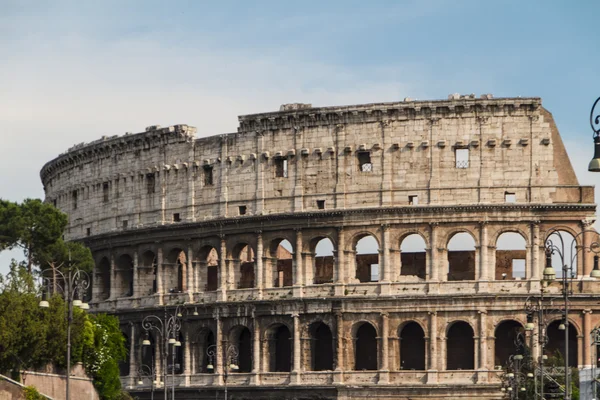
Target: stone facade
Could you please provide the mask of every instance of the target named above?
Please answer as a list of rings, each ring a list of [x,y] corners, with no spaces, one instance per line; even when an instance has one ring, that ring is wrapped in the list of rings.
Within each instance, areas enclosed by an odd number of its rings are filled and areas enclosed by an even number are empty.
[[[443,101],[419,101],[319,108],[297,104],[283,106],[279,112],[239,116],[239,132],[196,139],[192,126],[148,127],[146,132],[108,138],[76,146],[45,165],[41,172],[47,199],[69,215],[67,239],[84,241],[92,250],[96,263],[92,295],[93,311],[118,314],[130,346],[130,362],[122,367],[124,385],[142,396],[149,396],[149,386],[136,386],[140,364],[151,364],[163,371],[161,345],[144,351],[141,320],[147,315],[173,312],[175,305],[183,305],[182,349],[175,357],[178,398],[211,398],[226,385],[237,398],[324,398],[357,399],[372,396],[384,399],[465,397],[500,398],[497,365],[504,364],[511,352],[505,338],[525,322],[524,301],[539,293],[546,237],[552,229],[560,229],[576,238],[578,246],[589,246],[597,234],[590,230],[596,212],[592,187],[579,186],[551,114],[542,107],[540,98],[485,98],[458,97]],[[600,284],[586,278],[592,269],[593,253],[580,251],[577,256],[577,281],[570,316],[575,331],[576,365],[584,367],[591,364],[589,332],[600,323],[594,293],[600,292]],[[239,349],[240,372],[225,374],[223,350],[232,343]],[[517,249],[497,249],[500,238],[506,233],[518,234],[523,245]],[[470,249],[455,250],[450,243],[461,234],[471,242]],[[216,343],[220,354],[209,371],[206,349]],[[415,239],[423,244],[421,251],[404,250],[404,242]],[[371,237],[376,248],[364,253],[358,242]],[[321,255],[316,247],[325,240],[334,251]],[[552,283],[546,290],[549,296],[560,294],[560,286]],[[534,353],[541,351],[532,339]]]

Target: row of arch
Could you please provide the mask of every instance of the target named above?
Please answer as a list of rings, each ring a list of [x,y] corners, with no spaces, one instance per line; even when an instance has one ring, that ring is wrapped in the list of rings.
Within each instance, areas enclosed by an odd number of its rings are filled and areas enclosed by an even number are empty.
[[[111,273],[111,259],[103,256],[97,263],[95,274],[96,300],[104,300],[110,297],[123,297],[132,296],[136,290],[140,296],[160,292],[184,292],[188,290],[187,269],[192,268],[194,278],[192,284],[196,291],[216,291],[220,285],[219,276],[224,265],[228,265],[222,280],[230,289],[239,289],[261,287],[288,287],[293,285],[296,260],[296,252],[290,240],[280,237],[270,241],[262,252],[263,256],[258,260],[253,246],[246,242],[236,243],[227,254],[227,262],[222,264],[221,255],[222,250],[216,243],[201,247],[190,263],[185,249],[175,246],[165,253],[162,261],[158,260],[157,253],[152,250],[142,252],[137,262],[139,270],[138,281],[139,289],[135,289],[134,258],[128,253],[120,254],[114,261],[114,274]],[[492,279],[525,279],[528,254],[526,240],[520,232],[506,231],[497,236],[495,250],[495,273]],[[333,282],[337,252],[331,237],[317,236],[309,242],[309,251],[301,254],[302,262],[305,266],[303,284],[321,284]],[[476,275],[476,241],[469,232],[455,232],[447,241],[447,281],[474,280]],[[360,283],[381,281],[380,266],[382,252],[378,239],[372,234],[365,233],[354,236],[350,260],[354,260],[354,280]],[[401,238],[399,256],[399,276],[413,276],[422,280],[426,279],[430,251],[422,234],[410,233]],[[563,274],[559,263],[554,263],[558,278]],[[567,241],[574,236],[565,231],[561,233]],[[257,271],[260,262],[263,271]],[[164,272],[159,273],[159,263]]]
[[[327,371],[336,369],[336,344],[330,326],[322,321],[315,321],[308,326],[308,337],[302,341],[300,352],[294,352],[293,332],[285,323],[272,324],[264,333],[261,355],[265,372],[292,372],[294,354],[301,354],[303,370],[314,371]],[[428,356],[427,337],[422,326],[417,321],[406,321],[398,328],[397,339],[397,368],[401,370],[426,370]],[[475,370],[475,332],[468,322],[458,320],[450,323],[446,330],[446,370]],[[381,339],[374,325],[366,321],[359,321],[351,329],[352,341],[352,365],[346,365],[346,369],[361,371],[373,371],[381,368],[380,353]],[[184,342],[182,337],[182,347],[178,349],[175,355],[175,373],[185,373],[183,368],[184,346],[191,345],[189,354],[192,371],[186,373],[211,373],[215,371],[214,365],[220,361],[211,359],[207,349],[216,344],[216,333],[209,327],[201,327],[190,338],[190,344]],[[524,329],[520,322],[513,320],[504,320],[495,329],[494,365],[506,366],[512,354],[525,354]],[[226,336],[226,342],[237,347],[239,355],[236,361],[239,367],[236,372],[251,372],[253,368],[253,335],[248,327],[239,324],[230,330]],[[552,356],[564,349],[564,332],[559,329],[560,321],[553,321],[547,327],[548,342],[544,350],[545,354]],[[143,346],[139,353],[139,360],[141,364],[151,365],[160,359],[161,348],[154,346],[155,338],[150,336],[152,346]],[[577,367],[577,330],[573,325],[569,325],[569,365]],[[127,363],[121,363],[121,375],[128,375],[130,371]],[[141,335],[139,341],[146,337]],[[168,361],[172,359],[169,353]]]

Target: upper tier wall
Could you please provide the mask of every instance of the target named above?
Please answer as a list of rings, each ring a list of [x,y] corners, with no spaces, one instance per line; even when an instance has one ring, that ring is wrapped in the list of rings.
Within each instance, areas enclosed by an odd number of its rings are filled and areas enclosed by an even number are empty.
[[[121,229],[182,221],[189,222],[225,217],[294,212],[323,208],[334,209],[420,205],[490,204],[506,202],[513,193],[517,203],[594,203],[592,188],[579,186],[550,113],[543,109],[539,98],[512,99],[465,99],[444,101],[389,103],[343,107],[309,108],[239,117],[240,126],[237,133],[194,139],[195,129],[184,124],[166,128],[152,127],[143,133],[107,138],[85,145],[78,145],[44,166],[41,173],[47,199],[70,216],[67,240]],[[467,163],[457,163],[457,150],[468,155]]]

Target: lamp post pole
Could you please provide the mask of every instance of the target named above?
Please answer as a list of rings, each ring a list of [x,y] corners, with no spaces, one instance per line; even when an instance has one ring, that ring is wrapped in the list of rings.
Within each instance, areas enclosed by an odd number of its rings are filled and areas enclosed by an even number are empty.
[[[182,346],[180,342],[176,340],[177,335],[181,328],[181,310],[179,306],[176,306],[175,313],[171,315],[167,315],[167,308],[165,305],[164,310],[164,317],[162,318],[156,315],[152,315],[146,316],[142,322],[142,327],[146,332],[147,338],[141,343],[146,346],[150,345],[149,334],[152,330],[156,331],[161,337],[163,343],[162,362],[164,389],[164,400],[168,400],[168,389],[167,385],[168,369],[168,355],[169,345],[172,345],[173,361],[175,360],[175,355],[176,347]],[[174,370],[175,366],[173,362],[172,369],[172,399],[175,400],[175,385]]]
[[[147,366],[149,365],[142,364],[138,370],[138,375],[140,378],[137,385],[143,385],[143,377],[145,376],[150,379],[151,387],[151,400],[154,400],[154,390],[155,384],[159,387],[158,382],[156,382],[157,377],[156,370],[154,363],[154,357],[151,358],[152,366]]]
[[[225,361],[223,378],[224,382],[224,399],[228,400],[227,381],[229,370],[234,371],[239,370],[238,361],[239,353],[238,348],[234,345],[226,345],[224,351]],[[209,365],[207,365],[207,369],[214,370],[215,364],[219,362],[218,357],[219,353],[217,345],[212,345],[207,348],[207,355],[209,359]]]
[[[594,156],[590,163],[589,162],[588,171],[593,172],[600,172],[600,111],[597,111],[596,108],[600,101],[600,96],[594,103],[591,110],[590,115],[590,124],[594,133],[593,135],[594,143]]]
[[[78,307],[84,310],[89,309],[89,305],[77,297],[82,297],[89,287],[89,275],[85,272],[76,267],[69,265],[65,273],[55,267],[47,269],[41,271],[42,287],[55,292],[57,289],[63,292],[67,306],[66,314],[67,326],[66,386],[66,400],[70,400],[71,339],[71,327],[73,319],[73,308]],[[49,302],[44,299],[42,294],[42,299],[39,304],[40,308],[49,308]],[[56,281],[57,276],[59,276],[62,284]]]

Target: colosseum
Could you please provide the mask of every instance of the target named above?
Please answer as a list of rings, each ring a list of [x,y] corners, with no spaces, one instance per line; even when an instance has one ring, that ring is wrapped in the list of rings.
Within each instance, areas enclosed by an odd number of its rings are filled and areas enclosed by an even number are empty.
[[[108,137],[72,147],[40,170],[47,200],[70,216],[65,239],[82,241],[91,248],[95,261],[91,299],[92,311],[118,315],[129,349],[129,361],[121,364],[122,386],[141,399],[150,399],[154,379],[139,372],[143,369],[169,373],[166,386],[174,385],[178,399],[222,399],[226,388],[231,399],[443,399],[454,397],[480,399],[501,399],[500,375],[515,347],[515,336],[527,321],[526,302],[540,295],[543,285],[548,296],[561,296],[561,282],[544,283],[545,245],[549,233],[557,229],[576,240],[577,249],[588,248],[596,239],[594,189],[578,182],[552,116],[537,98],[503,98],[451,95],[448,100],[399,102],[315,108],[308,104],[285,104],[279,111],[240,116],[237,132],[197,138],[192,125],[150,126],[143,132]],[[569,364],[590,369],[594,352],[589,333],[600,324],[600,307],[594,297],[600,287],[591,277],[595,252],[578,251],[569,317]],[[142,326],[145,316],[174,317],[180,314],[179,347],[163,345],[167,338]],[[564,334],[558,331],[560,313],[539,322],[547,327],[548,344],[544,347],[527,331],[534,355],[564,347]],[[553,265],[559,277],[563,267]]]

